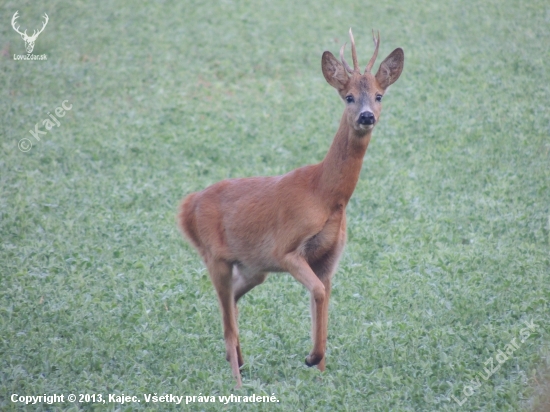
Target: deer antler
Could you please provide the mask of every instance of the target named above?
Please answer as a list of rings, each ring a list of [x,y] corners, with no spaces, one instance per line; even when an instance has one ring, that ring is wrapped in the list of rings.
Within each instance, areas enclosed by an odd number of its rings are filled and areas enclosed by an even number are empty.
[[[23,32],[19,31],[19,24],[17,27],[15,26],[16,20],[19,16],[18,15],[18,11],[16,11],[12,18],[12,26],[15,31],[19,34],[27,41],[35,41],[38,36],[45,28],[49,20],[49,18],[47,14],[45,12],[43,18],[45,18],[45,20],[41,29],[37,32],[33,29],[33,34],[32,36],[28,36],[26,32],[27,30]]]
[[[41,29],[36,33],[35,34],[35,30],[33,30],[33,34],[31,37],[33,40],[37,38],[40,33],[44,30],[49,20],[49,18],[47,14],[45,12],[43,18],[45,18],[45,20]]]
[[[354,39],[352,32],[352,31],[351,27],[349,30],[350,39],[351,39],[352,58],[355,72],[359,72],[358,60],[357,57],[355,44]]]
[[[24,33],[23,33],[18,30],[20,26],[18,25],[17,27],[15,26],[16,20],[19,16],[18,15],[18,11],[16,11],[12,18],[12,19],[11,23],[13,28],[16,32],[22,36],[27,36],[26,31],[26,29]]]
[[[353,74],[354,71],[353,71],[345,60],[344,57],[344,53],[347,42],[341,47],[340,52],[340,56],[342,63],[348,73]]]
[[[366,73],[370,73],[371,70],[376,60],[379,48],[380,40],[380,35],[378,30],[378,38],[377,40],[374,36],[374,31],[372,31],[374,46],[375,44],[375,49],[373,55],[370,60],[366,67],[365,72]]]
[[[352,58],[354,67],[353,71],[351,68],[345,60],[344,57],[344,53],[346,44],[343,45],[340,51],[340,57],[343,64],[346,70],[351,74],[355,73],[359,73],[359,69],[356,51],[354,39],[352,32],[352,30],[350,27],[349,33],[351,41],[352,54]]]

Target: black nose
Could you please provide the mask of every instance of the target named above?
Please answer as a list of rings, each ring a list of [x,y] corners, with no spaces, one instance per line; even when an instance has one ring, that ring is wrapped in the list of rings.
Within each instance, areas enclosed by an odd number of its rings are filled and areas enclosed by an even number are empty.
[[[366,125],[373,125],[375,122],[375,118],[373,113],[369,111],[365,111],[360,114],[358,121],[359,124]]]

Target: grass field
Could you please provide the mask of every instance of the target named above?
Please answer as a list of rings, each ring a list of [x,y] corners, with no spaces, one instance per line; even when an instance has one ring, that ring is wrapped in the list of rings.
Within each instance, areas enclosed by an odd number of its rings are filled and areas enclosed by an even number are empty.
[[[233,1],[86,2],[81,0],[47,2],[11,1],[0,2],[0,410],[66,411],[197,410],[374,411],[549,411],[550,314],[550,5],[544,0],[503,0],[436,3],[426,0],[267,2]],[[181,197],[225,178],[280,174],[323,159],[337,128],[344,105],[322,76],[320,60],[324,49],[337,54],[352,26],[362,67],[372,55],[371,28],[380,30],[382,41],[378,63],[397,46],[405,50],[405,70],[385,96],[382,118],[375,130],[355,193],[348,206],[348,244],[335,277],[330,313],[326,373],[303,365],[310,348],[309,293],[289,275],[275,275],[240,301],[240,333],[245,361],[242,390],[236,390],[226,360],[217,298],[201,260],[176,229],[175,217]],[[12,395],[55,394],[138,395],[142,403],[41,403],[25,407],[11,400]],[[210,403],[176,404],[144,402],[143,394],[226,396],[275,395],[278,404]],[[48,13],[50,22],[36,41],[34,55],[47,54],[47,61],[15,61],[13,55],[25,53],[24,43],[9,23],[17,9],[22,30],[40,27],[42,13]],[[64,103],[72,108],[38,141],[30,132]],[[34,145],[27,153],[17,149],[23,137]],[[483,380],[490,358],[499,369]]]

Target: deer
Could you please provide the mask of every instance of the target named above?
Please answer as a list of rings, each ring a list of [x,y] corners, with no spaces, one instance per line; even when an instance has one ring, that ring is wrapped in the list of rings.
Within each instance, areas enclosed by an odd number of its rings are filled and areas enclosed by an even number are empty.
[[[25,43],[26,50],[28,54],[32,53],[34,48],[35,42],[38,36],[45,28],[49,20],[48,14],[44,13],[44,21],[41,29],[37,31],[33,29],[33,35],[28,37],[26,29],[24,32],[19,31],[19,24],[16,28],[16,21],[18,17],[18,10],[13,15],[11,23],[14,30],[19,34],[20,34]]]
[[[346,207],[357,185],[365,154],[374,128],[380,119],[382,98],[387,88],[400,77],[404,63],[404,52],[400,47],[390,53],[373,76],[371,70],[377,57],[380,43],[380,33],[376,39],[373,32],[374,52],[363,74],[359,68],[354,39],[351,28],[349,32],[353,65],[353,70],[344,59],[345,43],[340,50],[340,62],[328,51],[324,52],[321,60],[322,72],[327,82],[335,89],[345,105],[344,111],[332,143],[324,159],[320,163],[300,167],[281,176],[237,178],[223,180],[184,198],[178,211],[178,225],[184,235],[201,256],[217,294],[222,317],[226,355],[238,388],[242,387],[241,368],[244,364],[239,340],[237,323],[239,299],[253,288],[263,283],[270,272],[288,272],[309,291],[310,297],[312,349],[304,361],[308,367],[315,366],[321,371],[325,371],[329,303],[331,282],[346,242]]]

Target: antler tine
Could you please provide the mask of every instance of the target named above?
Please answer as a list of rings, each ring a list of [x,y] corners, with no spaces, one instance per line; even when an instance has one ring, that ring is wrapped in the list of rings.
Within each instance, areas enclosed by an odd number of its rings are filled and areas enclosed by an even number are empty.
[[[344,58],[344,53],[347,42],[341,47],[340,52],[340,57],[343,65],[347,72],[348,72],[353,75],[353,71]]]
[[[357,57],[355,44],[354,39],[352,32],[352,30],[350,27],[349,32],[349,33],[351,41],[352,57],[354,68],[353,72],[358,72],[359,74],[359,69]]]
[[[23,35],[25,34],[26,36],[26,29],[24,33],[21,33],[19,30],[20,25],[16,26],[18,27],[15,26],[16,22],[16,20],[19,16],[18,15],[18,11],[16,11],[12,18],[12,26],[13,28],[18,34]]]
[[[375,47],[374,53],[366,67],[365,73],[370,73],[371,70],[376,60],[379,48],[380,40],[380,35],[378,30],[378,39],[375,38],[374,34],[374,30],[372,30],[373,40]]]
[[[49,18],[47,14],[45,12],[43,18],[45,18],[45,20],[42,27],[38,32],[39,33],[35,33],[35,30],[33,30],[33,38],[38,36],[45,28],[49,20]]]

